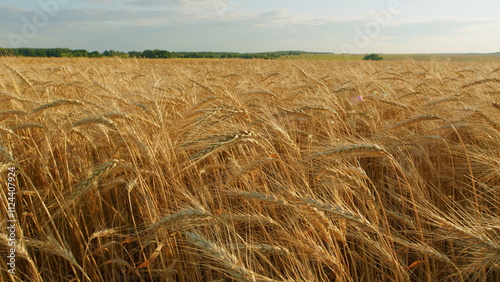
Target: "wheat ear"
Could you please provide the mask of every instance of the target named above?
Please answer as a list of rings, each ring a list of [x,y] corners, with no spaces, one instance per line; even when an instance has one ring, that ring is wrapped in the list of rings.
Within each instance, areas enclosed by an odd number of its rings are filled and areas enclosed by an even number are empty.
[[[287,201],[283,200],[285,199],[280,199],[276,197],[275,196],[257,192],[235,191],[228,191],[224,193],[228,196],[236,196],[254,200],[258,200],[260,201],[267,202],[280,205],[288,205]]]
[[[189,232],[184,233],[187,237],[188,241],[199,247],[200,249],[211,257],[221,265],[229,276],[238,281],[242,281],[246,282],[257,281],[255,273],[239,265],[237,258],[232,254],[231,254],[222,247],[204,238],[199,235]]]
[[[102,117],[88,117],[90,118],[85,118],[77,121],[73,123],[73,127],[82,126],[84,125],[96,123],[105,125],[113,129],[116,129],[116,125],[115,124],[112,120]]]
[[[145,232],[153,231],[157,229],[161,226],[169,224],[173,224],[180,221],[180,220],[184,220],[196,218],[204,218],[214,216],[209,212],[197,209],[186,209],[165,217],[161,219],[157,222],[147,227],[144,231]]]
[[[248,251],[254,252],[258,252],[263,254],[274,255],[274,254],[285,255],[290,254],[290,251],[286,248],[278,246],[274,246],[265,244],[252,244],[248,245],[242,244],[236,244],[238,245],[233,245],[230,247],[237,249],[250,250]]]
[[[77,261],[72,253],[65,248],[54,239],[50,236],[47,241],[43,241],[31,239],[26,238],[26,246],[37,248],[40,252],[44,252],[50,254],[62,257],[72,265],[81,271],[88,281],[93,281],[88,276],[85,271],[80,265]]]
[[[32,110],[33,113],[36,113],[50,108],[59,106],[64,105],[83,105],[83,103],[77,100],[71,100],[61,99],[41,106]]]
[[[423,114],[425,115],[421,115],[414,118],[395,125],[389,128],[391,129],[395,129],[412,124],[417,123],[424,121],[435,120],[442,120],[443,118],[437,115],[433,114]]]
[[[8,110],[4,111],[0,111],[0,115],[24,115],[29,113],[27,111],[19,110]]]
[[[347,210],[337,205],[326,204],[322,203],[315,199],[309,198],[298,197],[297,199],[304,204],[326,212],[337,216],[342,219],[344,219],[358,223],[368,228],[369,230],[376,231],[372,224],[365,218],[361,215],[356,215],[350,211]]]
[[[365,157],[378,157],[383,156],[389,154],[383,148],[375,144],[351,144],[353,145],[348,145],[330,148],[325,151],[312,154],[307,157],[306,160],[314,159],[314,158],[326,156],[331,155],[348,156]]]
[[[12,131],[16,131],[31,128],[37,128],[44,129],[47,127],[43,125],[38,123],[25,123],[23,124],[17,125],[10,128]]]
[[[500,82],[500,78],[487,78],[489,79],[484,79],[472,82],[464,85],[459,88],[461,89],[468,88],[473,86],[490,82],[495,82],[499,83]]]
[[[30,278],[34,281],[43,281],[43,280],[40,275],[40,273],[37,266],[31,257],[26,248],[26,244],[25,239],[26,238],[22,237],[16,242],[15,249],[17,256],[27,261],[32,272]],[[0,245],[4,245],[5,249],[8,250],[12,247],[9,242],[12,242],[8,239],[10,239],[6,234],[0,233]]]
[[[91,175],[76,184],[72,190],[73,192],[68,196],[64,199],[62,204],[53,203],[48,206],[49,209],[53,208],[59,204],[61,209],[57,214],[61,212],[71,205],[75,203],[84,195],[90,190],[91,184],[101,177],[104,174],[112,168],[116,166],[120,161],[115,159],[104,163],[96,168],[91,174]]]
[[[21,73],[18,70],[11,66],[7,63],[4,62],[3,64],[10,70],[19,76],[23,81],[24,82],[32,89],[37,96],[38,96],[38,92],[37,91],[29,80]]]
[[[10,161],[14,161],[13,155],[12,154],[6,147],[0,146],[0,155],[4,156],[6,158]]]

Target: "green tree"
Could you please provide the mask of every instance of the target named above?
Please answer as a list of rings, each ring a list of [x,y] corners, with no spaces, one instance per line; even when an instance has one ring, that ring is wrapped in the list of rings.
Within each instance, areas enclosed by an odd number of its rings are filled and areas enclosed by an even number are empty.
[[[38,57],[47,57],[46,49],[35,49],[35,56]]]
[[[380,56],[380,55],[372,53],[372,54],[367,55],[362,59],[364,60],[368,60],[379,61],[383,59],[384,58]]]
[[[89,53],[89,57],[94,58],[101,58],[103,56],[100,52],[96,51],[91,52]]]
[[[120,51],[111,50],[107,50],[103,52],[102,55],[108,57],[121,57],[123,58],[128,56],[128,54],[125,53]],[[127,56],[125,56],[126,54]]]
[[[132,57],[139,58],[143,57],[143,52],[135,51],[132,51],[128,52],[129,56]]]
[[[150,50],[144,50],[142,53],[143,57],[146,58],[155,58],[155,56],[154,51]]]
[[[154,57],[157,58],[169,58],[173,57],[173,54],[170,52],[165,50],[161,50],[155,49],[153,52]]]
[[[62,52],[64,53],[60,53],[60,57],[67,57],[69,58],[74,57],[73,53],[71,52]]]
[[[88,51],[86,50],[80,49],[82,50],[72,50],[72,52],[71,52],[73,57],[88,57],[89,55]]]

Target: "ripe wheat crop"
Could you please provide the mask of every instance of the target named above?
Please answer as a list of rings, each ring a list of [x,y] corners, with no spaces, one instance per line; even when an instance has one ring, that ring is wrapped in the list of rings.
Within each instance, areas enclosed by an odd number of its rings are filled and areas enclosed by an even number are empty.
[[[225,60],[54,59],[3,58],[0,67],[0,213],[2,217],[0,275],[2,281],[500,281],[500,74],[498,63],[416,62],[412,61],[380,62]],[[6,257],[10,248],[6,218],[9,211],[6,184],[10,167],[16,168],[16,273],[9,274]]]

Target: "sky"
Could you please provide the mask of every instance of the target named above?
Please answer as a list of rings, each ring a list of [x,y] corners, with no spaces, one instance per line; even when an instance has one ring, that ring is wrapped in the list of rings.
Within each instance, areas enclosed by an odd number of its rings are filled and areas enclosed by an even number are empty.
[[[298,50],[314,52],[354,53],[485,53],[500,52],[500,1],[496,0],[358,0],[342,1],[312,0],[308,1],[280,0],[36,0],[2,0],[0,4],[0,47],[62,48],[94,50],[142,51],[149,49],[159,49],[173,51],[258,52],[289,50]]]

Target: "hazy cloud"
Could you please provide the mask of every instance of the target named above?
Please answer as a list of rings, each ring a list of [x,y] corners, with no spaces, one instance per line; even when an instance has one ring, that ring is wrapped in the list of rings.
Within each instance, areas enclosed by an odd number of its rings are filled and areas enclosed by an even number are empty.
[[[109,5],[113,2],[118,2],[115,0],[84,0],[84,2],[93,3],[108,5]],[[120,0],[119,2],[121,2]]]
[[[165,49],[175,51],[227,51],[248,52],[299,49],[309,51],[322,51],[341,52],[340,43],[353,44],[357,32],[363,31],[367,23],[374,20],[372,16],[364,19],[315,18],[302,14],[291,13],[288,9],[278,9],[249,12],[239,7],[223,17],[217,14],[213,4],[216,0],[182,0],[164,1],[150,0],[85,0],[104,5],[91,8],[64,8],[54,17],[50,18],[48,24],[39,30],[37,35],[29,41],[28,47],[56,47],[83,48],[102,51],[108,49],[123,50]],[[449,48],[445,41],[456,42],[448,52],[456,52],[463,49],[459,41],[467,41],[467,35],[481,42],[499,36],[499,21],[470,21],[455,19],[446,19],[409,22],[395,16],[360,52],[402,52],[397,46],[404,46],[404,50],[414,50],[434,48]],[[23,17],[29,20],[39,9],[22,9],[0,4],[0,31],[4,34],[11,32],[20,34],[24,24]],[[0,46],[9,47],[9,41],[4,36],[0,40]]]

